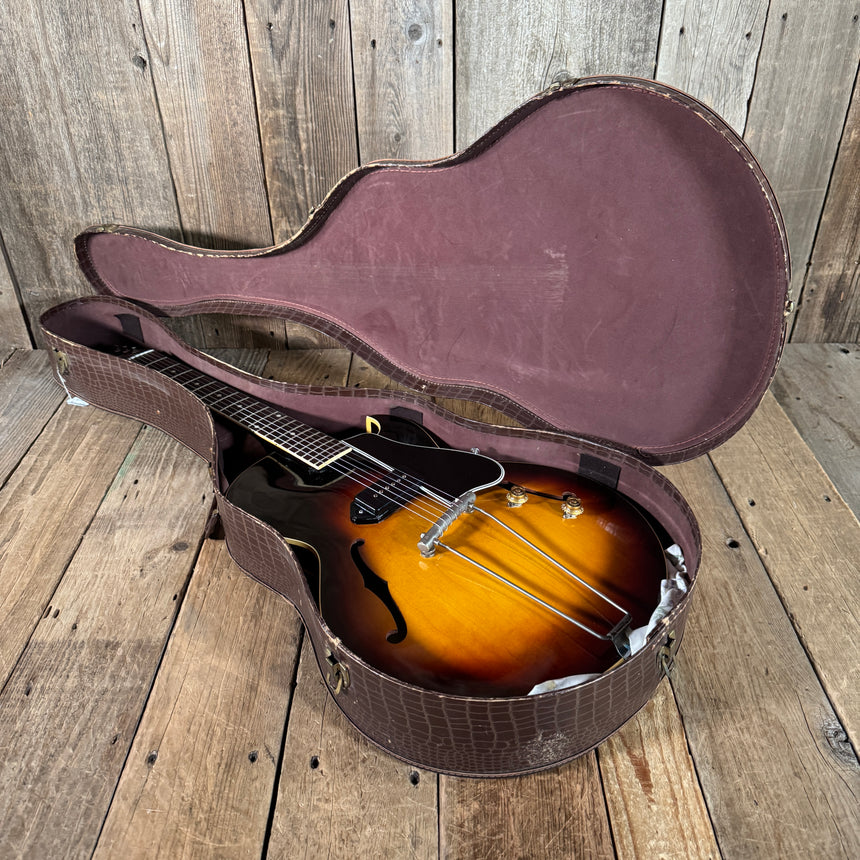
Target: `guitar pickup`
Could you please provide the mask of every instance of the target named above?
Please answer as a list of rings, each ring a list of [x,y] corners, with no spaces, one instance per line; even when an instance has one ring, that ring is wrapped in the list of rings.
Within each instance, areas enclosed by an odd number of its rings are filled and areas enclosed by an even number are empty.
[[[380,522],[412,500],[416,495],[417,487],[408,487],[406,476],[401,472],[395,471],[380,481],[363,490],[355,496],[350,505],[350,520],[356,524],[374,524]]]

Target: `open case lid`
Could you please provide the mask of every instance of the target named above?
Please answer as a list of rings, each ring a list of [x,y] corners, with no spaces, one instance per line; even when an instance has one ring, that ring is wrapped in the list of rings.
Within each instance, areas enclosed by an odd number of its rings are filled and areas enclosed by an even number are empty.
[[[377,162],[358,169],[343,179],[293,238],[276,248],[226,252],[196,249],[130,228],[94,228],[77,238],[80,266],[97,289],[175,315],[205,312],[258,313],[306,322],[334,337],[419,392],[483,401],[529,425],[610,441],[653,463],[680,461],[711,449],[736,431],[755,409],[773,376],[783,342],[789,271],[785,232],[771,188],[745,145],[729,127],[696,100],[658,83],[622,78],[589,78],[554,88],[530,100],[461,154],[433,162]]]

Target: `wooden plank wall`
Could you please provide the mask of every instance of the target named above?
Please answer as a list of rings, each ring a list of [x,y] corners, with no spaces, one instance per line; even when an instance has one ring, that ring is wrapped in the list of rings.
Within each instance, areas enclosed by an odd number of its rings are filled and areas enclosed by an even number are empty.
[[[860,290],[858,286],[860,118],[855,82],[860,54],[860,5],[854,0],[617,0],[332,0],[310,3],[299,0],[61,0],[48,4],[11,3],[0,6],[0,84],[4,156],[0,164],[0,348],[37,345],[36,322],[41,311],[58,301],[88,292],[69,250],[73,235],[89,223],[127,223],[211,247],[261,246],[288,239],[338,178],[359,163],[379,157],[435,158],[467,144],[521,101],[560,78],[606,72],[654,77],[689,91],[714,107],[749,141],[775,186],[784,211],[793,253],[793,295],[800,300],[793,331],[794,340],[856,341],[860,335]],[[252,346],[309,342],[292,328],[263,321],[221,319],[196,324],[210,345]]]

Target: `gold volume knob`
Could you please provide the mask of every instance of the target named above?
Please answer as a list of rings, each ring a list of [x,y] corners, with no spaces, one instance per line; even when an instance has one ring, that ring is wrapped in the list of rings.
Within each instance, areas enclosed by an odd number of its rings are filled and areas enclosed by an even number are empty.
[[[573,493],[563,493],[562,510],[563,519],[567,519],[576,518],[585,512],[580,498]]]
[[[514,486],[506,493],[507,506],[513,508],[521,506],[528,500],[528,496],[524,488],[520,486]]]

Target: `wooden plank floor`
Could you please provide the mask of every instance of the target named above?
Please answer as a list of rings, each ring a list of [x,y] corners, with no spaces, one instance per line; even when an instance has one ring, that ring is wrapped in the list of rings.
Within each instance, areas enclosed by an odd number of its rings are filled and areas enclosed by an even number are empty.
[[[595,752],[554,771],[509,780],[469,780],[438,776],[396,761],[358,737],[330,701],[290,605],[237,571],[220,540],[205,537],[211,497],[206,469],[192,454],[151,428],[89,408],[69,406],[51,378],[44,353],[12,352],[0,370],[0,856],[11,857],[600,858],[855,858],[860,856],[860,697],[858,594],[860,459],[857,443],[860,364],[858,346],[789,345],[774,389],[745,429],[709,457],[667,469],[701,519],[705,550],[700,582],[677,667],[643,711]],[[266,374],[353,385],[379,384],[375,373],[340,350],[305,350],[273,358],[238,355]]]

